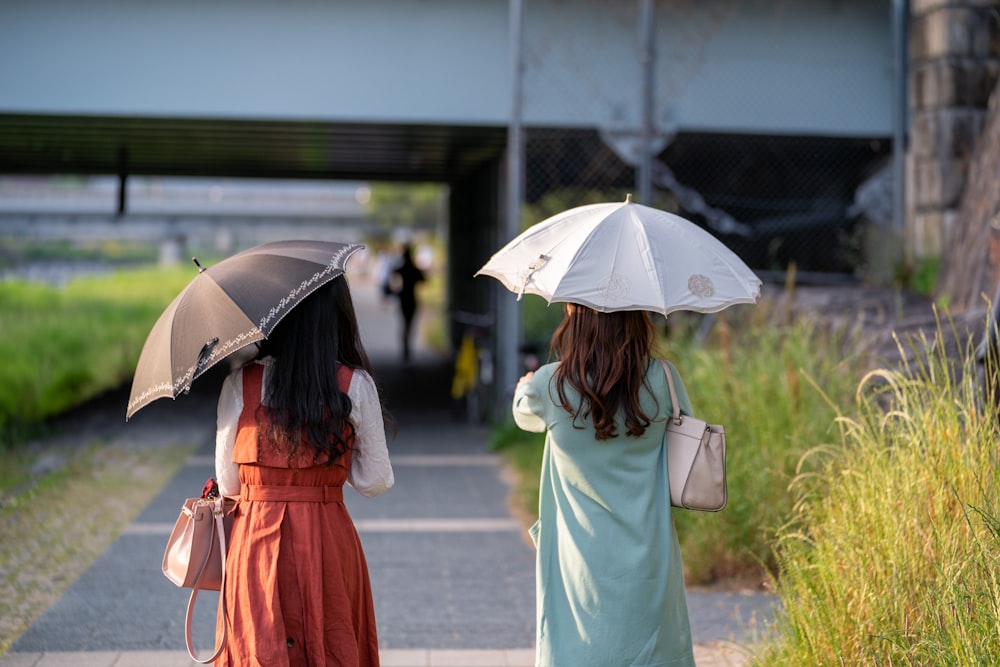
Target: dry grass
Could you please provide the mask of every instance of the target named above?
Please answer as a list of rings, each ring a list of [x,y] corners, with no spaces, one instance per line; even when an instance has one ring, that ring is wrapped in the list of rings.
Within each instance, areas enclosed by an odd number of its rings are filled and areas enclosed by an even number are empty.
[[[798,499],[794,517],[779,533],[776,546],[781,575],[777,586],[785,611],[777,624],[778,640],[762,649],[753,664],[770,667],[782,665],[1000,665],[1000,517],[1000,484],[996,450],[1000,429],[995,414],[983,410],[969,351],[962,365],[945,356],[942,334],[920,340],[918,360],[899,370],[872,371],[859,386],[855,408],[839,415],[840,438],[804,457],[794,486]]]
[[[0,532],[4,537],[0,544],[0,656],[83,573],[175,473],[194,448],[189,445],[174,445],[140,449],[96,442],[84,448],[46,453],[62,460],[62,464],[13,495],[8,496],[0,513]]]

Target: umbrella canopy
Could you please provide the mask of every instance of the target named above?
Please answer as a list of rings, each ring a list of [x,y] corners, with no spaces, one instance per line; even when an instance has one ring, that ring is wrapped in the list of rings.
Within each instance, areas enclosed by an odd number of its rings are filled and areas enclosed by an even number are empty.
[[[169,305],[161,315],[146,339],[137,364],[126,414],[126,420],[142,407],[161,397],[175,397],[189,390],[193,381],[215,364],[247,346],[266,338],[286,314],[313,291],[344,273],[346,262],[350,255],[364,246],[357,244],[311,241],[281,241],[257,246],[234,255],[209,268],[201,270],[195,278]]]
[[[630,195],[625,202],[587,205],[567,210],[532,226],[504,246],[475,274],[493,276],[520,298],[522,294],[537,294],[550,302],[569,302],[584,305],[600,312],[646,310],[667,314],[674,311],[716,312],[734,304],[757,302],[761,281],[736,254],[702,228],[672,213],[632,203]]]

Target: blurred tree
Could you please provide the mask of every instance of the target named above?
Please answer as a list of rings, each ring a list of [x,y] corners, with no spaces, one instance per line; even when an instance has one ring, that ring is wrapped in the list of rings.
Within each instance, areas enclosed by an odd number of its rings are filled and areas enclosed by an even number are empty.
[[[367,212],[379,227],[386,229],[403,228],[434,230],[445,221],[447,213],[447,187],[437,183],[419,183],[415,184],[383,182],[372,184],[370,198],[367,204]]]

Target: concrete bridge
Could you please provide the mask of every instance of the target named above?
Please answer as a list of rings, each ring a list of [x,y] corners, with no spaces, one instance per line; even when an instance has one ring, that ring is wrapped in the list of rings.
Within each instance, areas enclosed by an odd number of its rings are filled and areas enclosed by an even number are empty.
[[[41,179],[0,178],[0,235],[39,241],[93,242],[107,240],[140,242],[160,245],[160,262],[190,261],[189,247],[210,249],[224,256],[253,245],[279,239],[306,238],[321,240],[360,241],[383,233],[370,218],[363,205],[370,190],[364,183],[253,181],[226,179],[131,179],[128,213],[115,214],[118,183],[112,178],[89,178],[84,185],[54,190]]]
[[[118,179],[117,211],[121,228],[149,224],[126,198],[128,179],[138,175],[373,180],[440,183],[448,187],[449,301],[454,309],[503,311],[496,320],[514,327],[498,336],[509,347],[498,350],[501,384],[512,387],[517,334],[516,306],[493,283],[469,277],[517,228],[522,203],[570,186],[617,194],[653,192],[652,183],[675,194],[681,208],[711,225],[720,209],[719,194],[743,207],[736,221],[751,224],[788,207],[783,179],[817,169],[808,141],[818,140],[830,148],[825,159],[850,168],[817,181],[836,187],[837,210],[819,220],[840,225],[852,192],[898,136],[903,53],[892,11],[902,4],[866,0],[696,3],[665,1],[382,0],[371,2],[288,0],[151,1],[137,4],[121,0],[11,0],[0,4],[0,174],[106,174]],[[808,147],[792,161],[784,147],[760,138],[793,139]],[[764,176],[783,185],[765,196],[754,177]],[[779,153],[767,174],[761,159]]]

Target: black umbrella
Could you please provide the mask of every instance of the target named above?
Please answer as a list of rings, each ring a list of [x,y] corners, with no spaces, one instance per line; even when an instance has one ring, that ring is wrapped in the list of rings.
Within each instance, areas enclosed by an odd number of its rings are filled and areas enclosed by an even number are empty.
[[[261,245],[241,252],[207,269],[202,268],[196,277],[163,312],[146,339],[136,368],[126,414],[126,420],[144,406],[161,397],[175,397],[190,390],[193,381],[211,367],[239,350],[266,338],[285,315],[307,296],[326,283],[344,273],[346,263],[350,255],[364,246],[358,244],[314,241],[281,241]]]

